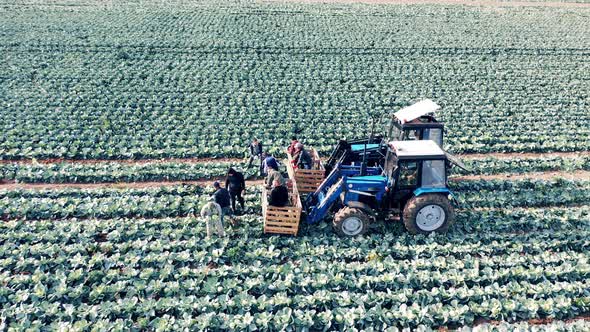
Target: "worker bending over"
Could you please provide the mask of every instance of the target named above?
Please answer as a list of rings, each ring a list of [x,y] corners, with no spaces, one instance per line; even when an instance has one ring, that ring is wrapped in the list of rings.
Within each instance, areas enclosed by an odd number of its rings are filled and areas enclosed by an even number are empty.
[[[269,194],[269,206],[282,207],[288,205],[289,199],[289,195],[288,188],[284,185],[280,184],[279,180],[274,180],[272,189]]]
[[[232,211],[230,207],[230,199],[231,201],[230,195],[227,189],[221,187],[219,182],[215,181],[213,185],[215,190],[215,191],[212,197],[217,205],[218,203],[221,208],[220,221],[223,226],[224,215],[228,215],[232,219]]]
[[[301,143],[296,143],[294,147],[293,160],[292,158],[294,168],[305,169],[311,169],[312,167],[313,162],[311,157],[309,153],[305,150],[303,144]]]
[[[224,230],[223,225],[221,219],[222,212],[222,208],[215,202],[213,197],[211,197],[209,202],[201,209],[201,216],[206,222],[207,239],[211,237],[214,229],[216,229],[219,237],[224,236]]]

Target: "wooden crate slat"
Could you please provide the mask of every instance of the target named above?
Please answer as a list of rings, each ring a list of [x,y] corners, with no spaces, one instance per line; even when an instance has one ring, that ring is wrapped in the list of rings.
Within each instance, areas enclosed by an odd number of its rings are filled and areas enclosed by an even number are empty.
[[[277,214],[267,213],[266,215],[268,219],[291,219],[295,218],[300,214],[295,213],[291,214]]]
[[[289,227],[272,225],[269,225],[265,227],[266,232],[267,231],[274,232],[278,231],[279,232],[291,232],[295,231],[298,227],[294,226]]]
[[[270,206],[271,205],[267,206],[267,211],[272,212],[280,213],[283,212],[288,212],[286,213],[292,212],[296,212],[298,208],[296,207],[284,207]]]
[[[297,219],[298,219],[300,215],[294,215],[282,216],[270,215],[266,215],[267,222],[268,220],[269,222],[276,221],[281,221],[293,223],[297,223],[298,222]]]
[[[263,206],[264,216],[264,233],[282,234],[291,235],[296,235],[298,231],[302,207],[298,189],[296,183],[294,183],[290,189],[290,201],[293,206],[280,207],[268,206],[268,202],[266,198],[267,190],[263,188],[263,197],[262,201],[265,205]]]
[[[267,222],[265,226],[265,228],[283,228],[296,229],[298,228],[298,224],[296,223],[289,223],[281,222],[283,223],[275,222]]]
[[[281,234],[292,235],[296,235],[298,230],[296,229],[290,229],[272,228],[267,228],[266,230],[265,228],[265,233]]]

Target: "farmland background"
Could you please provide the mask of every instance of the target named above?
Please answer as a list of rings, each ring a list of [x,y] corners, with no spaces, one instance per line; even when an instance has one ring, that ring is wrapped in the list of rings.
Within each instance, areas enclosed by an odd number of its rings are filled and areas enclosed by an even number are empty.
[[[560,7],[412,5],[319,4],[196,1],[162,6],[157,3],[68,1],[34,5],[4,2],[0,8],[2,17],[0,108],[0,157],[4,159],[39,158],[134,158],[242,156],[249,138],[259,136],[275,153],[293,132],[326,153],[338,138],[365,135],[368,113],[386,114],[421,98],[432,98],[443,106],[442,118],[447,124],[447,146],[455,152],[556,151],[581,151],[590,148],[589,90],[590,14],[589,7]]]
[[[242,1],[108,1],[78,0],[18,1],[0,0],[0,285],[0,331],[33,329],[66,330],[282,330],[286,325],[298,330],[362,330],[441,329],[590,331],[590,42],[590,4],[586,1],[428,1],[368,0],[366,5],[346,0],[334,3]],[[328,223],[302,226],[298,237],[264,235],[262,230],[260,181],[242,158],[249,140],[256,135],[278,157],[292,133],[326,154],[338,139],[367,135],[367,116],[387,114],[424,97],[442,104],[446,148],[461,155],[471,172],[453,169],[448,182],[457,199],[457,220],[447,234],[410,236],[400,223],[377,220],[366,235],[354,238],[337,237]],[[246,208],[235,224],[225,224],[226,237],[205,238],[205,222],[197,214],[211,194],[211,181],[222,180],[230,165],[247,174]]]

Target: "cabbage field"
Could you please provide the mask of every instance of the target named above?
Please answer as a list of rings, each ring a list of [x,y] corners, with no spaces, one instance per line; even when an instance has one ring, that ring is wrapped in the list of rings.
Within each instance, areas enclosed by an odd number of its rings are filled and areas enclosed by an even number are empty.
[[[590,3],[586,1],[464,1],[363,4],[348,0],[337,3],[310,3],[239,0],[104,0],[0,1],[0,331],[434,331],[590,331]],[[399,222],[378,220],[365,235],[348,239],[336,235],[329,224],[301,225],[298,237],[263,234],[260,181],[255,168],[246,169],[246,145],[257,136],[273,154],[280,155],[293,134],[326,157],[338,139],[367,135],[369,115],[381,117],[422,98],[432,98],[444,108],[438,117],[445,122],[445,148],[458,154],[471,171],[453,168],[448,183],[457,199],[455,223],[446,234],[410,235]],[[226,237],[206,237],[206,223],[198,214],[212,193],[211,182],[224,179],[229,166],[245,172],[247,180],[246,210],[225,226]]]
[[[0,159],[46,158],[99,159],[243,156],[248,140],[257,135],[276,153],[294,132],[325,153],[337,138],[358,136],[367,132],[367,114],[383,114],[422,98],[431,98],[443,106],[442,119],[448,123],[447,147],[456,152],[497,152],[582,151],[590,149],[590,83],[588,79],[590,42],[589,8],[550,7],[485,7],[438,5],[379,5],[263,4],[253,1],[178,1],[167,7],[159,1],[94,1],[56,0],[57,5],[35,6],[0,0],[0,42],[2,83],[0,87]]]
[[[379,223],[366,237],[347,239],[337,237],[329,227],[308,227],[300,237],[262,236],[260,220],[255,213],[240,217],[238,224],[226,227],[228,238],[205,239],[203,222],[193,216],[193,211],[209,190],[190,186],[143,190],[98,189],[84,190],[22,190],[1,192],[0,207],[5,222],[0,225],[1,301],[4,326],[88,329],[239,329],[280,329],[285,326],[316,329],[386,329],[443,326],[458,328],[487,320],[520,321],[542,317],[566,320],[590,311],[590,263],[589,259],[590,211],[587,199],[590,195],[590,182],[586,181],[466,181],[454,187],[465,208],[458,215],[458,221],[449,234],[426,237],[410,235],[397,223]],[[252,189],[246,197],[252,210],[258,209],[259,193]],[[586,323],[574,321],[572,326],[590,327]]]

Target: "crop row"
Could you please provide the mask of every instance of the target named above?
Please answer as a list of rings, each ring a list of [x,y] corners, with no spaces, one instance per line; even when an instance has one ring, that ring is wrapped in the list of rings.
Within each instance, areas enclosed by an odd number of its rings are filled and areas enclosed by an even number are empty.
[[[451,232],[443,236],[431,237],[411,236],[404,232],[389,229],[378,232],[371,232],[361,239],[351,240],[340,240],[338,246],[332,246],[326,240],[334,237],[333,232],[322,228],[322,224],[309,227],[307,234],[303,234],[305,242],[309,244],[301,247],[301,252],[293,251],[287,248],[297,245],[300,239],[292,238],[274,237],[262,240],[267,246],[273,246],[279,250],[288,250],[282,253],[288,257],[303,257],[307,255],[352,261],[363,261],[367,259],[356,245],[361,243],[382,253],[400,259],[430,258],[434,255],[461,257],[471,252],[491,256],[509,253],[542,253],[550,247],[565,249],[583,248],[587,243],[584,239],[584,230],[588,228],[590,219],[590,211],[587,206],[578,207],[504,210],[483,212],[482,219],[475,211],[471,214],[459,213],[458,227],[463,224],[487,225],[482,232],[474,232],[475,236],[467,236],[462,232]],[[200,220],[192,218],[184,219],[142,219],[132,220],[120,219],[102,221],[90,219],[83,222],[55,221],[9,221],[5,223],[12,229],[9,242],[4,233],[0,235],[8,244],[18,246],[32,246],[36,243],[63,241],[72,244],[89,245],[98,239],[107,240],[111,243],[126,243],[130,251],[134,246],[159,251],[182,251],[186,247],[203,246],[214,246],[216,242],[202,243],[194,234],[200,234],[204,227]],[[229,229],[230,234],[242,235],[231,239],[237,248],[248,244],[252,234],[259,235],[261,226],[259,219],[246,219],[240,221],[237,228]],[[178,246],[162,248],[162,244],[173,240],[179,241]],[[522,222],[529,220],[536,228],[519,228]],[[261,259],[274,257],[256,253],[252,256]],[[54,236],[55,232],[67,234],[57,240]],[[240,259],[244,257],[229,255],[233,259]],[[559,227],[550,227],[555,222],[559,222]],[[42,227],[47,233],[39,232]],[[546,221],[548,226],[541,227]],[[237,261],[230,261],[234,266]]]
[[[196,213],[207,199],[205,193],[212,190],[196,186],[173,186],[168,187],[141,189],[107,189],[19,190],[0,192],[0,215],[6,219],[24,218],[29,219],[98,218],[133,217],[161,217],[184,216]],[[457,183],[456,190],[460,206],[465,208],[544,207],[574,204],[585,204],[590,193],[590,183],[565,180],[558,180],[550,182],[537,180],[505,181],[466,181]],[[251,207],[259,208],[259,188],[250,188],[248,202]]]
[[[570,157],[550,156],[535,158],[495,158],[491,157],[480,159],[476,159],[462,158],[462,161],[469,167],[469,172],[458,168],[453,168],[453,173],[457,174],[466,175],[476,174],[479,175],[490,175],[504,173],[514,173],[519,174],[532,172],[563,171],[567,172],[581,170],[590,170],[590,154]]]
[[[242,170],[246,168],[242,162],[199,162],[195,163],[183,162],[161,162],[132,164],[128,163],[103,162],[94,164],[61,163],[45,164],[0,164],[0,178],[11,180],[21,183],[103,183],[126,182],[171,181],[187,181],[222,177],[226,175],[230,166]],[[254,166],[251,170],[247,170],[245,175],[249,176],[249,172],[254,175],[256,170]]]
[[[137,274],[137,269],[149,269],[151,274],[163,269],[184,269],[194,277],[203,276],[203,272],[197,268],[216,263],[216,270],[209,273],[219,278],[260,277],[296,272],[302,276],[324,273],[335,275],[343,273],[358,274],[360,284],[370,283],[377,289],[385,290],[392,278],[406,281],[402,284],[457,287],[464,284],[485,286],[493,283],[519,279],[537,282],[547,279],[565,281],[566,276],[572,273],[587,273],[588,253],[588,224],[583,230],[551,231],[515,235],[492,233],[493,237],[474,234],[472,239],[463,243],[457,234],[442,235],[428,241],[393,233],[380,234],[379,238],[394,241],[383,246],[376,236],[356,239],[340,239],[332,233],[315,232],[300,238],[290,239],[275,237],[270,242],[253,223],[249,228],[227,227],[230,235],[247,235],[249,240],[234,236],[214,241],[204,239],[204,226],[202,220],[163,220],[148,223],[140,232],[132,226],[119,225],[126,220],[106,220],[117,227],[109,232],[100,232],[89,227],[76,236],[66,232],[80,227],[84,221],[69,220],[73,227],[52,227],[49,221],[38,222],[29,227],[20,227],[17,221],[4,227],[1,261],[3,269],[26,275],[52,268],[57,263],[70,269],[81,268],[95,270],[103,267],[124,268],[126,273]],[[336,288],[341,281],[328,278],[321,281],[307,279],[295,284],[277,285],[277,291],[309,289],[328,284]],[[311,248],[301,242],[313,239],[317,242],[334,241]],[[141,231],[148,233],[167,231],[167,236],[140,236]],[[166,275],[162,281],[177,279],[176,275]],[[439,279],[433,274],[447,274]],[[531,268],[523,274],[522,267]],[[30,234],[25,234],[21,229],[27,229]],[[574,265],[578,272],[570,271]]]
[[[247,177],[256,175],[256,166],[248,170],[243,162],[199,162],[195,163],[183,162],[161,162],[139,163],[102,162],[90,164],[66,163],[45,164],[39,163],[20,163],[0,164],[0,178],[23,183],[100,183],[123,182],[172,181],[185,181],[224,177],[229,167],[235,167],[240,170],[244,170]],[[455,168],[452,173],[463,175],[475,174],[482,175],[487,175],[503,173],[522,173],[548,171],[565,171],[590,170],[590,156],[576,156],[572,157],[516,158],[496,158],[474,159],[464,158],[464,162],[472,170],[468,172]]]

